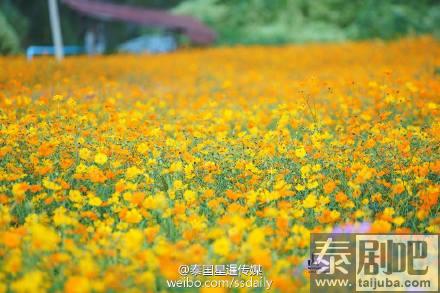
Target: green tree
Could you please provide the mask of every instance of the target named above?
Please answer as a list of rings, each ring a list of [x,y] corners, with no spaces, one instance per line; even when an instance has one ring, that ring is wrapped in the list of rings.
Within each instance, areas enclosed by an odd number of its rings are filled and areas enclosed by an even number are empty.
[[[0,54],[8,54],[17,53],[19,50],[19,40],[17,35],[15,31],[11,25],[8,22],[6,18],[0,10]]]

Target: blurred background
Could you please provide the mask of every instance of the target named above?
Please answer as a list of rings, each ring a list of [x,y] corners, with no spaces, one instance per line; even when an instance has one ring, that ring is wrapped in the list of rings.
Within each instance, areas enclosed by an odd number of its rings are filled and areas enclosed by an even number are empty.
[[[99,2],[139,6],[149,9],[160,9],[176,15],[189,15],[202,22],[216,32],[215,45],[255,44],[275,44],[355,40],[373,38],[392,39],[407,35],[426,34],[440,35],[440,1],[436,0],[261,0],[120,0],[104,1]],[[51,45],[52,41],[47,0],[0,0],[0,54],[10,54],[23,53],[30,45]],[[82,14],[59,1],[59,8],[64,45],[73,45],[84,46],[88,24],[96,22],[105,33],[105,47],[101,52],[110,53],[120,50],[125,42],[143,35],[162,35],[165,31],[160,27],[150,27],[122,21],[105,21]],[[188,46],[192,44],[184,36],[176,35],[176,46]]]

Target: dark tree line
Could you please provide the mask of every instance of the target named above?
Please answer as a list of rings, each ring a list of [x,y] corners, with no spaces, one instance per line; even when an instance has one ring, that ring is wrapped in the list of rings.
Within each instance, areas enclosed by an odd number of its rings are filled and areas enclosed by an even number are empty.
[[[25,0],[0,0],[0,44],[3,42],[2,37],[2,30],[6,30],[5,25],[2,29],[1,21],[2,15],[18,42],[17,44],[20,48],[24,48],[30,45],[45,45],[52,44],[47,0],[37,0],[33,1]],[[80,15],[65,5],[60,1],[59,6],[61,23],[64,42],[66,44],[82,44],[83,40],[84,32],[88,23],[94,21],[86,17]],[[141,32],[143,28],[137,26],[120,23],[106,23],[106,29],[109,36],[110,47],[135,35]],[[182,1],[176,0],[114,0],[113,3],[137,5],[150,8],[167,9],[175,6]],[[15,51],[19,48],[12,48],[11,51]]]
[[[226,44],[247,43],[268,43],[272,44],[294,42],[321,41],[338,41],[350,39],[358,39],[375,38],[390,39],[410,34],[420,34],[431,33],[438,36],[440,28],[440,1],[435,0],[269,0],[99,0],[123,4],[129,4],[152,8],[171,9],[174,13],[189,14],[208,24],[218,32],[218,43]],[[42,45],[52,44],[48,13],[47,0],[0,0],[0,53],[17,52],[31,44]],[[96,21],[80,15],[61,3],[59,3],[64,44],[82,44],[85,30],[89,22]],[[151,32],[152,28],[143,28],[135,25],[113,22],[104,24],[109,48],[113,48],[119,43],[145,32]]]

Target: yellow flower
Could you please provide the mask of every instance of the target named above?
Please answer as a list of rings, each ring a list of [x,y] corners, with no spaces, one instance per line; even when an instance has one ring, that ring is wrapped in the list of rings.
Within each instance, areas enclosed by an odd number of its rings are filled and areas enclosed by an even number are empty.
[[[145,239],[144,233],[141,231],[137,229],[130,229],[123,237],[123,250],[124,248],[123,254],[126,255],[131,255],[138,252],[142,249],[142,245]]]
[[[79,157],[84,160],[88,161],[90,159],[91,153],[89,149],[85,148],[81,148],[79,151]]]
[[[312,170],[315,172],[319,172],[321,169],[321,165],[319,164],[315,164],[314,166],[313,164]]]
[[[53,221],[56,226],[67,225],[72,225],[75,221],[75,219],[67,215],[67,211],[65,207],[59,207],[54,211],[53,220]]]
[[[135,166],[131,167],[129,167],[126,171],[126,175],[127,179],[132,179],[136,177],[141,174],[142,174],[142,170],[141,170]]]
[[[134,224],[138,223],[142,220],[142,216],[141,215],[137,209],[132,209],[128,211],[124,219],[127,223],[131,223]]]
[[[306,177],[311,171],[312,168],[311,167],[308,163],[307,165],[303,165],[300,169],[300,170],[302,177]]]
[[[102,205],[102,201],[99,197],[95,196],[91,196],[88,201],[88,203],[92,206],[100,206]]]
[[[169,167],[170,172],[179,172],[183,170],[183,166],[182,162],[178,161],[179,162],[175,162],[171,164],[170,169]]]
[[[230,242],[228,238],[224,237],[221,238],[216,240],[213,244],[213,251],[218,255],[222,256],[226,256],[229,254],[230,250]]]
[[[139,153],[144,154],[146,154],[147,153],[149,149],[148,144],[144,142],[145,143],[141,143],[137,145],[136,149]]]
[[[165,209],[168,205],[168,202],[166,197],[164,193],[162,192],[158,192],[153,198],[153,208],[156,209],[161,210]]]
[[[262,228],[259,228],[255,229],[250,233],[248,237],[248,241],[251,246],[253,248],[261,245],[265,240],[265,234],[263,229]]]
[[[19,272],[23,268],[23,264],[24,262],[22,258],[22,253],[20,249],[11,249],[7,256],[7,257],[4,258],[4,261],[2,265],[2,269],[6,272],[14,273],[14,274]],[[0,281],[4,281],[2,280],[0,279]],[[0,283],[4,283],[2,282],[0,282]]]
[[[22,277],[11,283],[11,288],[14,292],[21,293],[26,293],[33,292],[37,293],[41,292],[41,293],[45,292],[48,287],[48,283],[44,281],[44,273],[43,273],[39,271],[32,271],[27,273]]]
[[[183,195],[184,199],[189,203],[194,203],[196,201],[196,197],[197,195],[194,191],[190,190],[186,190]]]
[[[62,95],[56,94],[58,95],[54,95],[53,98],[54,101],[62,101],[64,99],[63,95]]]
[[[388,208],[385,208],[383,214],[390,217],[394,215],[395,211],[394,208],[390,207],[386,207]]]
[[[150,292],[155,292],[156,285],[156,278],[153,272],[147,271],[149,272],[145,272],[139,273],[136,277],[136,282],[142,286],[146,286],[148,289],[153,290]]]
[[[354,217],[358,219],[359,218],[361,218],[365,216],[365,212],[360,209],[356,210],[354,213]]]
[[[297,219],[303,217],[304,213],[304,210],[302,209],[293,209],[292,212],[292,216]]]
[[[86,173],[88,168],[87,167],[87,166],[81,163],[76,167],[76,168],[75,172],[81,174]]]
[[[95,155],[94,160],[95,163],[101,165],[105,164],[107,162],[108,158],[105,154],[101,153],[99,153]]]
[[[186,178],[189,179],[194,178],[195,176],[194,172],[194,168],[193,164],[187,164],[184,169],[185,175]]]
[[[51,190],[58,191],[56,190],[61,190],[62,188],[61,186],[53,182],[46,178],[44,179],[43,180],[43,186],[48,189]]]
[[[0,227],[5,226],[9,224],[11,220],[11,216],[9,207],[4,205],[1,205],[0,203]]]
[[[50,251],[56,249],[60,240],[60,238],[56,232],[51,228],[38,223],[33,223],[30,230],[31,232],[31,245],[32,249],[37,250]]]
[[[341,214],[340,213],[339,211],[333,210],[330,213],[330,217],[332,221],[333,222],[339,219]]]
[[[295,151],[295,155],[299,158],[304,158],[306,156],[306,152],[304,148],[302,147],[298,148]]]
[[[80,259],[78,267],[81,274],[87,277],[92,278],[97,276],[99,269],[99,268],[95,260],[90,256],[85,256],[87,257],[83,257]]]
[[[314,208],[316,205],[317,201],[317,197],[313,194],[310,194],[306,196],[306,197],[303,201],[303,207],[306,208]]]
[[[397,216],[399,217],[395,217],[393,220],[393,223],[397,226],[401,226],[405,221],[405,219],[401,216]]]
[[[182,189],[183,187],[184,186],[182,181],[180,180],[175,180],[173,183],[173,187],[176,191]]]
[[[319,186],[318,182],[316,181],[312,181],[307,183],[307,188],[310,189],[314,189]]]
[[[70,190],[69,193],[69,197],[70,201],[77,203],[81,203],[83,200],[83,198],[80,191],[76,190]]]

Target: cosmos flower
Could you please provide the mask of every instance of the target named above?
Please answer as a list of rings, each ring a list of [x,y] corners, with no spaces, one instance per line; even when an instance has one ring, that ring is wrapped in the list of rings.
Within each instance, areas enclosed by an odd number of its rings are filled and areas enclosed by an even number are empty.
[[[102,153],[97,153],[94,158],[94,162],[100,165],[102,165],[106,163],[108,159],[106,155]]]
[[[79,56],[68,57],[59,67],[44,57],[28,62],[20,57],[0,57],[0,248],[0,291],[23,292],[144,292],[167,291],[165,279],[179,279],[179,266],[195,264],[262,264],[264,273],[274,281],[273,288],[282,292],[307,291],[309,285],[301,261],[309,256],[311,233],[437,233],[440,229],[438,210],[440,189],[438,178],[440,167],[438,148],[440,141],[440,80],[435,72],[440,54],[440,42],[428,36],[383,43],[365,41],[357,43],[267,47],[205,48],[158,56],[94,56],[93,60]]]

